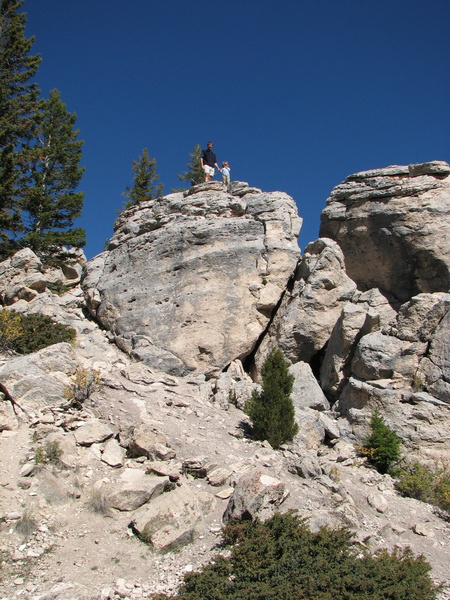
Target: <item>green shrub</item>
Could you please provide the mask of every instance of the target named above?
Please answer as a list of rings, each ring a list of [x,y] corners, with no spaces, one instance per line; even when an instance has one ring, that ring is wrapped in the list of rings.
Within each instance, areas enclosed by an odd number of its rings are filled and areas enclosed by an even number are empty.
[[[20,354],[26,354],[34,352],[51,345],[62,342],[74,342],[76,335],[75,330],[66,325],[54,322],[50,317],[44,315],[38,314],[23,315],[9,310],[0,311],[0,345],[2,342],[6,349],[11,350]]]
[[[64,396],[69,402],[72,407],[80,409],[85,401],[89,398],[91,394],[101,388],[102,384],[101,376],[99,371],[95,369],[78,368],[73,378],[72,383],[66,386],[64,392]]]
[[[396,489],[404,496],[411,497],[432,504],[445,511],[450,513],[450,469],[448,464],[437,465],[432,469],[418,462],[415,462],[401,473],[395,484]]]
[[[39,446],[35,449],[34,458],[36,464],[58,463],[60,457],[62,456],[63,452],[59,445],[58,441],[47,441],[44,446]]]
[[[429,502],[432,496],[432,491],[434,479],[434,475],[428,467],[417,462],[415,462],[401,473],[395,484],[396,489],[404,496],[414,498],[425,502]]]
[[[376,410],[371,419],[371,434],[363,440],[363,445],[360,449],[363,454],[367,456],[369,461],[373,464],[380,473],[392,472],[392,465],[400,460],[401,456],[400,450],[401,438],[392,430],[387,426],[383,418]]]
[[[273,350],[264,363],[262,369],[262,393],[253,392],[252,397],[246,402],[245,411],[249,416],[252,422],[254,438],[260,440],[267,440],[274,448],[278,448],[282,443],[292,440],[298,430],[298,426],[295,421],[294,414],[294,407],[290,395],[292,391],[294,377],[289,374],[287,364],[280,350]]]
[[[199,572],[187,574],[179,591],[173,598],[179,600],[404,600],[432,600],[436,598],[437,590],[429,575],[430,567],[422,556],[415,557],[409,549],[388,551],[384,550],[372,554],[352,542],[352,533],[345,529],[333,530],[324,527],[316,533],[311,532],[304,521],[300,521],[291,514],[275,516],[266,522],[250,521],[232,523],[227,526],[224,533],[226,544],[231,545],[231,554],[229,558],[217,557]],[[166,600],[169,596],[155,595],[156,600]]]

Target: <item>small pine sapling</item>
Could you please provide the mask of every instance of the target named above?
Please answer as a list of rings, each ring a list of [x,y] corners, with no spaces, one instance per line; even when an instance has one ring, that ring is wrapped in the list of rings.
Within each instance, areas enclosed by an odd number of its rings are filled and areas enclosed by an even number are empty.
[[[254,392],[245,405],[245,410],[252,421],[254,437],[259,440],[267,440],[276,450],[282,444],[293,439],[299,429],[294,417],[294,407],[290,395],[292,391],[294,378],[288,371],[288,367],[280,350],[273,350],[264,363],[262,369],[262,393]]]
[[[371,427],[371,434],[365,438],[361,450],[368,458],[369,462],[373,464],[380,473],[388,473],[392,471],[392,465],[396,463],[400,460],[401,456],[400,448],[402,440],[396,433],[387,426],[383,418],[377,410],[372,416],[370,425]]]

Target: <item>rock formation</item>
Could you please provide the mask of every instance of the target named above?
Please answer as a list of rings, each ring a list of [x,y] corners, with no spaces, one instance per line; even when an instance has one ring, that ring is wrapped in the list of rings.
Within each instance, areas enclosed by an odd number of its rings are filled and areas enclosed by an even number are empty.
[[[293,200],[284,193],[266,193],[244,184],[233,183],[228,194],[220,182],[196,185],[185,193],[176,193],[128,210],[119,217],[108,251],[88,265],[84,287],[91,312],[105,328],[112,332],[118,345],[131,355],[151,366],[176,375],[185,375],[190,371],[215,372],[223,369],[236,358],[244,359],[253,350],[284,290],[297,264],[299,253],[297,238],[301,223]]]
[[[383,169],[360,172],[350,176],[333,190],[322,213],[320,235],[334,239],[344,252],[347,275],[357,283],[359,289],[380,288],[404,302],[421,292],[448,291],[450,283],[448,240],[450,232],[449,212],[450,208],[450,168],[447,163],[436,161],[407,167],[393,166]]]
[[[200,567],[214,555],[222,523],[235,516],[264,518],[276,510],[296,509],[312,526],[351,526],[360,542],[374,547],[411,546],[430,560],[436,580],[448,579],[450,537],[447,525],[427,504],[397,495],[392,477],[375,472],[356,451],[376,408],[401,437],[405,459],[432,463],[450,458],[449,260],[450,167],[444,162],[355,173],[332,191],[322,217],[321,238],[309,244],[301,257],[296,240],[301,224],[293,199],[280,192],[267,193],[237,181],[227,190],[219,183],[203,184],[129,209],[120,215],[109,248],[86,264],[82,254],[70,255],[71,265],[64,270],[46,269],[32,252],[24,250],[0,264],[0,291],[2,307],[26,314],[43,313],[76,329],[76,344],[60,343],[23,357],[0,354],[0,552],[9,575],[5,594],[27,598],[146,598],[153,592],[175,590],[183,573]],[[253,390],[258,389],[261,364],[274,346],[282,349],[295,379],[292,397],[300,433],[278,451],[248,438],[248,420],[242,409]],[[64,394],[82,369],[100,373],[101,384],[80,407],[69,406]],[[61,457],[49,459],[53,447],[62,451]]]

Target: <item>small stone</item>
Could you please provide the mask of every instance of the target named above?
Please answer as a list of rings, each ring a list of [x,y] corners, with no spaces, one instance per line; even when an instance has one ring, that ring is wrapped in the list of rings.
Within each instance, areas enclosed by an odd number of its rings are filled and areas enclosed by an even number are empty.
[[[23,465],[23,466],[20,471],[20,476],[23,477],[28,477],[34,473],[36,469],[36,464],[33,462],[28,462]]]
[[[391,528],[393,532],[397,535],[401,535],[405,533],[407,531],[404,527],[398,526],[400,525],[391,524]]]
[[[93,419],[85,423],[75,430],[74,434],[77,444],[84,446],[91,446],[92,444],[101,443],[114,435],[111,429],[97,419]]]
[[[18,487],[22,489],[28,489],[31,487],[32,483],[33,482],[28,479],[19,479],[17,483]]]
[[[215,526],[211,526],[209,529],[210,532],[214,534],[219,534],[221,532],[222,528],[221,526],[217,525]]]
[[[227,479],[231,476],[232,472],[230,470],[222,468],[216,468],[207,474],[207,480],[210,485],[215,486],[219,486],[225,483]]]
[[[234,488],[232,487],[228,487],[220,491],[215,494],[216,497],[222,499],[227,499],[233,494],[234,490]]]
[[[52,414],[50,413],[45,413],[45,414],[40,416],[39,419],[39,421],[43,424],[53,424],[54,422],[54,418]]]
[[[22,516],[21,512],[13,511],[11,512],[6,514],[6,520],[7,520],[11,521],[20,519]]]
[[[124,462],[125,454],[124,450],[115,439],[110,439],[105,445],[101,459],[105,463],[114,468],[118,468],[123,466]]]
[[[385,513],[388,508],[388,504],[386,499],[382,494],[371,494],[366,498],[370,506],[380,513]]]
[[[412,531],[418,535],[426,537],[434,537],[434,532],[431,528],[430,526],[425,523],[417,523],[412,527]]]
[[[121,578],[117,580],[115,588],[115,592],[119,597],[124,598],[128,596],[129,590],[129,589],[124,579]]]

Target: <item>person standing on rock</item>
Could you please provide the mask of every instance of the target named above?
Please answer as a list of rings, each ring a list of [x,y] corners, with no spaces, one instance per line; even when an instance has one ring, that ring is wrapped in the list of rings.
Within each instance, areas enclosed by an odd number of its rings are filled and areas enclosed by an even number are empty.
[[[218,170],[219,168],[215,154],[212,150],[213,144],[210,140],[207,144],[207,149],[202,151],[200,159],[201,166],[205,174],[205,182],[209,182],[215,173],[215,166]]]

